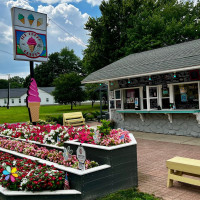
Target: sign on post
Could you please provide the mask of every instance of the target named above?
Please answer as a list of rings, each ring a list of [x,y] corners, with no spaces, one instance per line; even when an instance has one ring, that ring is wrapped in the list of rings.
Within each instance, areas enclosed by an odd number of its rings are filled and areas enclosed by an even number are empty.
[[[47,60],[47,15],[45,14],[19,8],[13,7],[11,10],[12,17],[13,35],[14,55],[14,59],[17,60],[23,60],[41,62],[46,62]]]

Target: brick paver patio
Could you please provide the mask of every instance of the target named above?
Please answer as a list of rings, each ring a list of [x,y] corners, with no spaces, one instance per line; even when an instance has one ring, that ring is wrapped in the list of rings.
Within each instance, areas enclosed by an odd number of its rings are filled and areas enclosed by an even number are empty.
[[[138,166],[139,186],[139,190],[143,192],[149,193],[162,198],[165,200],[200,200],[200,187],[198,187],[174,181],[174,187],[170,188],[166,188],[167,180],[167,175],[166,160],[167,160],[175,156],[179,156],[191,158],[200,160],[200,146],[196,146],[183,144],[178,144],[167,142],[148,140],[137,138],[138,146],[137,145],[138,155]]]

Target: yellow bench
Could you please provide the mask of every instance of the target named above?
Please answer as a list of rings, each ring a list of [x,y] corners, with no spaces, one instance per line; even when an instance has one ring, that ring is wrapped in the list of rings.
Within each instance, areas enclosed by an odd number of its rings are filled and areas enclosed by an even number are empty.
[[[64,113],[63,116],[63,125],[68,126],[77,126],[84,125],[85,123],[85,119],[83,117],[82,112],[73,112],[71,113]]]
[[[166,163],[168,170],[168,174],[167,187],[172,187],[173,185],[173,180],[186,183],[198,186],[200,186],[200,180],[191,178],[189,177],[182,176],[183,174],[195,177],[200,177],[200,160],[197,160],[188,158],[178,157],[174,157],[174,158],[167,160]]]

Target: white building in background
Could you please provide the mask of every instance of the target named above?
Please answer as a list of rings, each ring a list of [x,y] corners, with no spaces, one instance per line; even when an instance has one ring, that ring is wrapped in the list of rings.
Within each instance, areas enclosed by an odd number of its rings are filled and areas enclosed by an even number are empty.
[[[26,101],[27,93],[28,89],[26,88],[17,88],[13,89],[10,89],[10,100],[9,105],[12,106],[26,106]],[[53,90],[54,92],[55,87],[39,87],[38,89],[40,100],[41,98],[41,105],[50,105],[59,104],[57,103],[56,103],[53,95],[52,94]],[[8,98],[8,89],[0,89],[0,107],[7,106]]]

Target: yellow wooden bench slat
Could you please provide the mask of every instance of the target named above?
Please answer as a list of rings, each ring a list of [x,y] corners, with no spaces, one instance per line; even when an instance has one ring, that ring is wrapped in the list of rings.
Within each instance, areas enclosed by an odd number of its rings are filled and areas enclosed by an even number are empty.
[[[168,174],[167,187],[172,187],[173,185],[173,180],[174,180],[190,184],[198,186],[200,186],[200,180],[195,179],[182,176],[184,174],[185,174],[192,176],[197,177],[200,175],[200,160],[198,160],[187,158],[179,157],[175,157],[166,161],[166,165],[168,169]]]
[[[83,117],[82,112],[76,112],[72,113],[64,113],[63,116],[63,125],[71,126],[71,125],[75,126],[84,125],[85,123],[85,119]]]
[[[174,157],[174,158],[167,160],[167,168],[169,168],[175,170],[186,172],[194,174],[196,174],[200,175],[200,161],[198,160],[188,158],[178,157]]]

